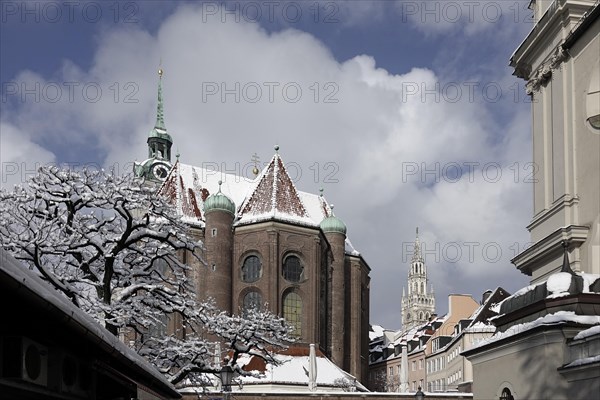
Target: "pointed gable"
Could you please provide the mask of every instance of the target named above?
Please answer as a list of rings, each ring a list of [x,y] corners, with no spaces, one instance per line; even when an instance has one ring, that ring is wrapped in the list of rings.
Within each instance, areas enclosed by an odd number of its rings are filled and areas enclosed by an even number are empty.
[[[318,195],[300,191],[295,186],[286,169],[281,157],[277,153],[256,179],[250,179],[236,175],[217,173],[213,170],[181,163],[178,157],[165,180],[158,190],[158,194],[168,197],[185,222],[197,225],[204,225],[204,203],[208,196],[218,190],[218,181],[223,180],[223,191],[237,204],[242,205],[237,209],[234,225],[253,223],[259,221],[273,219],[312,227],[316,227],[325,218],[332,215],[331,209],[322,193]]]
[[[158,194],[166,197],[174,204],[179,215],[183,216],[186,222],[200,222],[202,219],[202,214],[200,210],[200,205],[196,195],[196,190],[186,185],[181,174],[181,165],[178,159],[172,168],[167,178],[158,191]],[[204,191],[201,191],[202,196],[204,197]]]
[[[308,223],[314,226],[314,221],[310,220],[309,215],[303,202],[279,155],[275,154],[268,166],[265,168],[254,189],[240,208],[241,212],[241,219],[250,222],[258,220],[274,218],[277,219]]]

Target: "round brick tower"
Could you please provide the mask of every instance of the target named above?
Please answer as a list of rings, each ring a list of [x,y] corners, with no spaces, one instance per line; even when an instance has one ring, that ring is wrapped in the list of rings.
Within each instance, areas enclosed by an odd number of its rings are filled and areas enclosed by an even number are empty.
[[[230,198],[221,192],[221,181],[219,181],[219,191],[207,198],[204,205],[205,219],[205,239],[207,270],[206,287],[211,289],[211,295],[214,299],[219,309],[232,313],[232,258],[233,236],[232,226],[235,214],[235,204]],[[201,292],[199,297],[204,297]]]
[[[320,223],[320,227],[331,247],[333,258],[331,266],[331,351],[332,361],[338,366],[343,367],[344,363],[344,339],[345,331],[344,327],[346,306],[345,301],[345,252],[346,226],[341,220],[333,215],[326,218]]]

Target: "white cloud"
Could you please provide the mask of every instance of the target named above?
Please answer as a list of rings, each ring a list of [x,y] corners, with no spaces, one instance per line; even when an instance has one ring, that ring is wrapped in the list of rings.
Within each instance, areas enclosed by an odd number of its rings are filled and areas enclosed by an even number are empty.
[[[406,0],[398,0],[395,4],[399,19],[404,23],[409,23],[420,31],[429,36],[436,36],[452,34],[463,34],[467,36],[472,36],[491,31],[495,35],[513,34],[515,29],[523,30],[523,22],[527,22],[532,13],[528,8],[529,0],[506,1],[490,0],[471,1],[457,0],[414,1]]]
[[[492,185],[480,178],[471,183],[465,175],[456,182],[442,177],[421,179],[421,170],[468,162],[498,162],[507,172],[516,151],[528,147],[527,107],[521,106],[508,135],[489,122],[489,103],[463,95],[453,100],[429,92],[439,80],[434,71],[416,68],[400,76],[376,67],[376,59],[362,54],[344,62],[336,61],[329,50],[312,35],[293,29],[270,33],[253,23],[222,23],[214,17],[202,22],[202,9],[188,4],[164,20],[155,37],[139,28],[108,31],[101,36],[91,69],[84,70],[68,60],[53,81],[79,83],[74,103],[63,98],[57,102],[25,102],[3,123],[27,139],[22,144],[31,148],[30,157],[51,160],[51,154],[34,143],[66,141],[83,148],[91,142],[104,157],[107,166],[117,163],[124,172],[133,160],[146,157],[146,137],[155,120],[158,60],[162,59],[166,125],[183,162],[198,165],[213,163],[230,172],[240,171],[256,151],[265,162],[273,155],[272,145],[279,144],[284,161],[295,166],[300,190],[316,192],[323,185],[328,199],[336,204],[336,214],[346,221],[352,241],[371,265],[372,321],[389,327],[399,326],[400,286],[405,284],[406,270],[402,244],[414,240],[414,226],[421,225],[424,238],[433,243],[484,241],[521,241],[530,205],[528,189],[504,179]],[[509,264],[506,254],[502,262],[486,263],[480,255],[475,262],[450,263],[443,259],[429,266],[439,296],[455,291],[478,293],[497,283],[485,277],[519,276]],[[24,72],[14,80],[47,85],[52,79]],[[95,103],[86,98],[79,87],[100,86],[103,94]],[[438,304],[442,310],[446,299],[438,296]],[[10,144],[16,133],[7,135]],[[4,156],[5,134],[1,138]],[[295,98],[299,87],[302,96]],[[222,97],[223,89],[231,91]]]
[[[0,188],[10,189],[14,185],[23,184],[32,173],[33,175],[38,167],[55,161],[54,155],[37,144],[33,142],[26,132],[20,130],[12,124],[0,121],[0,173],[1,179],[0,184]]]

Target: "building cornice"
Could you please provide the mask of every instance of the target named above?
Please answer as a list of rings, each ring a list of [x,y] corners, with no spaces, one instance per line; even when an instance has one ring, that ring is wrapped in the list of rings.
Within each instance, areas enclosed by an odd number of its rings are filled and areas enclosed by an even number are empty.
[[[522,273],[531,276],[535,266],[546,261],[558,258],[563,253],[562,242],[566,240],[571,248],[579,247],[588,239],[589,227],[576,225],[570,225],[568,226],[559,228],[544,238],[540,240],[516,256],[511,261]]]
[[[559,32],[552,32],[558,27],[569,27],[579,22],[592,5],[589,1],[577,0],[554,0],[544,14],[535,25],[525,39],[514,52],[510,59],[510,66],[514,68],[513,75],[528,81],[526,88],[528,94],[532,94],[551,79],[553,71],[570,57],[563,47],[564,40],[556,44],[537,68],[533,71],[533,61],[542,49],[548,48],[549,42],[555,38]]]
[[[566,208],[574,206],[579,203],[579,196],[572,196],[568,194],[565,194],[551,205],[549,209],[545,209],[535,215],[532,219],[530,223],[526,228],[530,232],[539,226],[543,223],[548,220],[557,213]]]
[[[587,30],[591,25],[600,15],[600,0],[597,0],[592,10],[588,11],[582,18],[575,28],[571,32],[567,38],[566,38],[562,47],[566,50],[570,49],[576,42]]]

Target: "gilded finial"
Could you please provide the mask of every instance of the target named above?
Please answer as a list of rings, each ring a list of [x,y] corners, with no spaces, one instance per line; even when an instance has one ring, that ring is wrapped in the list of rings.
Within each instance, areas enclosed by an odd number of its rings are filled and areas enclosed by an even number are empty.
[[[416,227],[416,234],[417,238],[419,234],[419,229],[420,228]]]
[[[279,150],[279,145],[275,145],[274,148],[277,153]]]
[[[252,170],[252,173],[256,176],[258,175],[260,171],[259,172],[258,166],[259,158],[256,152],[255,152],[252,157],[251,160],[254,164],[254,166]]]
[[[158,69],[158,74],[161,79],[163,74],[163,69],[161,68]]]
[[[323,190],[322,186],[319,190],[320,194],[320,197],[323,197],[324,188]]]

